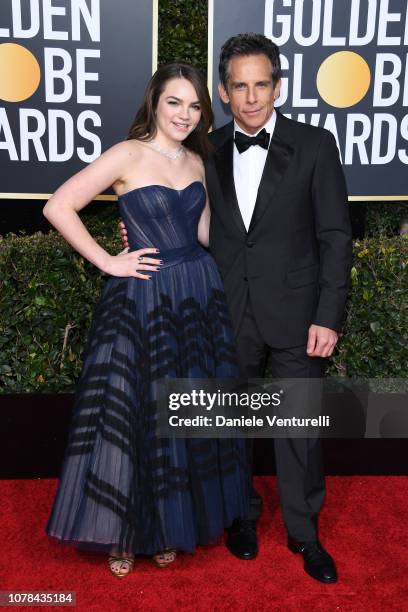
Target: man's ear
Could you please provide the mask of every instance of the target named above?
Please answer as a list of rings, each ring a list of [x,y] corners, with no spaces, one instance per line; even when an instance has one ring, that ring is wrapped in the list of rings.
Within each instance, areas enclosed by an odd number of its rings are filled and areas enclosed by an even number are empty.
[[[280,95],[281,83],[281,79],[278,80],[274,88],[274,99],[276,100],[278,99]]]
[[[228,104],[230,100],[227,92],[223,84],[220,82],[218,85],[218,89],[219,95],[223,103]]]

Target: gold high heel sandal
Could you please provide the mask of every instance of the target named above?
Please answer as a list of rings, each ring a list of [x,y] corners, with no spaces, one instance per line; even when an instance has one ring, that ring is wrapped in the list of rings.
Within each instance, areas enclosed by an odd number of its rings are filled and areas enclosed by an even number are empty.
[[[157,566],[162,568],[167,566],[173,562],[175,561],[177,554],[176,550],[165,550],[153,556],[153,559]]]
[[[127,576],[134,568],[134,558],[121,555],[110,555],[108,559],[108,563],[111,573],[115,576],[119,578],[123,578]]]

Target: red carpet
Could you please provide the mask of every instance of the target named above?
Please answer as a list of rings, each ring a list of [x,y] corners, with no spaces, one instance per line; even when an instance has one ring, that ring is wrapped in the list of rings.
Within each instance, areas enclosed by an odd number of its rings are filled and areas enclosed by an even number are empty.
[[[320,528],[322,542],[336,559],[340,581],[334,585],[322,585],[309,577],[302,570],[300,557],[289,552],[285,545],[285,534],[277,499],[275,478],[257,478],[257,488],[264,498],[264,512],[259,524],[260,553],[255,561],[240,561],[231,556],[222,544],[206,549],[199,549],[195,555],[180,555],[172,567],[158,569],[145,559],[138,563],[133,574],[121,581],[108,573],[104,556],[77,551],[50,541],[44,531],[56,485],[55,480],[0,481],[0,590],[35,591],[71,590],[77,593],[77,610],[127,611],[132,610],[161,611],[167,610],[216,611],[338,611],[401,612],[408,609],[408,477],[329,477],[326,503],[321,517]]]

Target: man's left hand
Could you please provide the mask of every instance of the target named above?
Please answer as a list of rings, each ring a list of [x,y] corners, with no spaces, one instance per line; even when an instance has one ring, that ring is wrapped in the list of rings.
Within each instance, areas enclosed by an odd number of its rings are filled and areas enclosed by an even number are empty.
[[[332,329],[312,324],[309,329],[308,335],[307,354],[311,357],[321,357],[325,358],[331,356],[338,339],[338,334]]]

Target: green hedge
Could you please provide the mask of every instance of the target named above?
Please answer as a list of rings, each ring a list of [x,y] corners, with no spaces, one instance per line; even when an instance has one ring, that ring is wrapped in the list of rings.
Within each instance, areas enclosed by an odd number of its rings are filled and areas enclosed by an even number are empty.
[[[79,256],[54,231],[46,235],[40,233],[30,236],[10,236],[0,241],[0,384],[2,392],[63,392],[73,390],[79,374],[88,331],[96,303],[102,287],[103,275]],[[408,238],[395,237],[356,242],[354,246],[353,288],[348,307],[349,312],[344,336],[330,365],[330,373],[367,378],[408,377],[406,350],[408,342]],[[117,234],[115,218],[108,236],[97,240],[111,253],[117,253],[121,247]]]
[[[398,235],[402,221],[408,219],[408,202],[372,202],[367,205],[366,226],[366,233],[367,237],[391,236]]]
[[[73,251],[55,231],[45,235],[39,232],[31,236],[9,236],[0,242],[0,385],[2,392],[64,391],[72,390],[80,369],[86,335],[100,291],[102,277],[98,270]],[[121,248],[111,239],[104,239],[104,246],[115,253]]]
[[[160,0],[159,5],[158,57],[160,63],[176,61],[186,61],[192,64],[206,74],[207,70],[207,52],[208,38],[207,31],[208,9],[207,1],[185,0]]]
[[[353,377],[376,378],[408,378],[408,361],[407,357],[408,331],[408,236],[402,237],[397,236],[392,238],[381,238],[356,241],[354,245],[354,263],[351,274],[352,286],[347,308],[347,316],[344,334],[339,343],[339,347],[332,360],[330,372]]]

